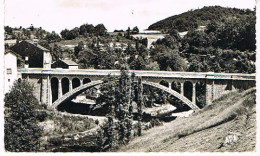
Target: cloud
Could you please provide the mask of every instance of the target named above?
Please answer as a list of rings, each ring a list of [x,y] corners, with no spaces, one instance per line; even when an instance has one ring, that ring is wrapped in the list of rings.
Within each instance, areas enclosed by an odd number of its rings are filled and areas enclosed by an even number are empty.
[[[107,10],[113,8],[111,7],[115,7],[116,6],[112,4],[117,1],[118,0],[114,1],[97,0],[61,0],[61,2],[59,4],[60,7],[65,8],[79,8],[96,9]],[[112,1],[113,3],[111,3]]]

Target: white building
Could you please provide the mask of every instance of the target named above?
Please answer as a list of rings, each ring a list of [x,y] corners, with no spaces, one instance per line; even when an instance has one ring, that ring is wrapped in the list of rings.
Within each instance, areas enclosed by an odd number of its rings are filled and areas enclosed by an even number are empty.
[[[14,81],[18,79],[17,64],[17,58],[20,57],[19,55],[9,50],[5,52],[4,59],[4,93],[6,93],[10,90],[13,85]]]

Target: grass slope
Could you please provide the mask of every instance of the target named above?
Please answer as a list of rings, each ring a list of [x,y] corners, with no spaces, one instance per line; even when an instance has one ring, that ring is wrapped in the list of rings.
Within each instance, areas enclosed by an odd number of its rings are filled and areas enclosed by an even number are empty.
[[[256,137],[256,108],[255,95],[256,89],[254,88],[242,92],[238,91],[234,91],[217,100],[211,105],[206,107],[190,116],[189,118],[179,118],[171,122],[155,128],[145,131],[142,136],[134,139],[126,146],[121,147],[118,151],[125,152],[135,152],[139,151],[146,152],[158,152],[162,151],[173,152],[214,152],[221,151],[219,152],[228,151],[255,151]],[[230,136],[234,136],[238,139],[232,143],[227,143],[226,139]]]

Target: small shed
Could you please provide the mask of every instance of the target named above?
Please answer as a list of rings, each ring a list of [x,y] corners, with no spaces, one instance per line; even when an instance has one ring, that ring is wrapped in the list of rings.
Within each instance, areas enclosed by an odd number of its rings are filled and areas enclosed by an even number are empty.
[[[71,69],[78,69],[78,64],[75,62],[69,59],[62,59],[64,60],[59,60],[55,62],[51,65],[51,68],[56,68]]]

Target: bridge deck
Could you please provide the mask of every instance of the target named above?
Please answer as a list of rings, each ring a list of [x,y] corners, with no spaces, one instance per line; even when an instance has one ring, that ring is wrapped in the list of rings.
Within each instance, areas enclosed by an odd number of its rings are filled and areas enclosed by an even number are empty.
[[[256,73],[251,74],[235,73],[223,73],[203,72],[189,72],[157,71],[153,71],[135,70],[131,70],[128,72],[133,73],[137,76],[146,77],[170,78],[191,79],[215,79],[236,80],[255,80]],[[93,76],[104,76],[109,74],[118,76],[119,74],[120,76],[120,70],[108,70],[88,69],[52,69],[32,68],[20,68],[22,69],[18,69],[18,72],[22,74],[33,74],[54,75],[78,75],[82,76],[86,75]]]

